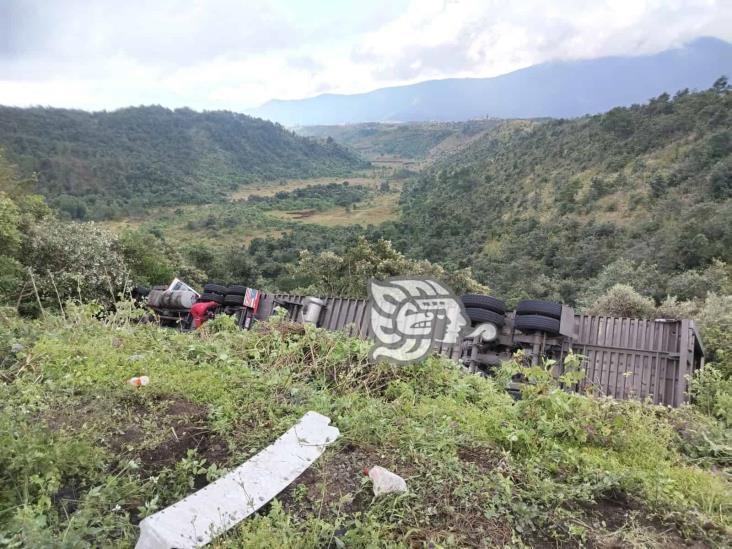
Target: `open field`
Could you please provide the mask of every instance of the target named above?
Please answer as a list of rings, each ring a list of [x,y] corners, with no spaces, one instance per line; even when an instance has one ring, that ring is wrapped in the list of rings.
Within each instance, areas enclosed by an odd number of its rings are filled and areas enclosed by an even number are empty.
[[[251,185],[245,185],[233,192],[230,196],[232,200],[245,200],[250,196],[262,196],[266,197],[273,196],[279,192],[290,192],[300,188],[318,185],[325,185],[347,181],[352,185],[360,185],[377,190],[382,181],[387,178],[388,170],[372,170],[367,172],[360,172],[353,176],[347,177],[295,178],[279,182],[259,183]]]
[[[168,241],[206,244],[216,247],[233,244],[244,245],[259,237],[277,238],[289,227],[299,223],[327,226],[373,225],[396,219],[398,215],[398,204],[402,183],[383,176],[392,170],[375,170],[370,174],[360,172],[353,177],[298,178],[284,181],[279,184],[260,184],[243,187],[231,195],[231,201],[206,206],[186,205],[151,210],[146,216],[134,217],[100,222],[99,224],[117,233],[142,228],[153,229],[162,233]],[[255,204],[247,204],[246,199],[250,196],[270,197],[279,192],[289,192],[306,187],[347,181],[353,186],[360,185],[377,191],[384,180],[389,180],[391,192],[384,194],[378,194],[348,211],[344,208],[337,207],[322,211],[305,209],[289,211],[281,210],[263,210]]]
[[[398,218],[398,193],[391,193],[377,196],[372,200],[349,211],[344,208],[335,208],[325,211],[308,210],[292,211],[272,211],[272,215],[281,220],[328,226],[351,225],[375,225]]]

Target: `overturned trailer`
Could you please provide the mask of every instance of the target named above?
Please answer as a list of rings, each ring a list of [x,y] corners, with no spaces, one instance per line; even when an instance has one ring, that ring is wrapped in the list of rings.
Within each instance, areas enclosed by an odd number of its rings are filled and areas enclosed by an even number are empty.
[[[472,372],[490,375],[495,368],[521,350],[536,363],[546,357],[556,361],[552,372],[559,377],[563,372],[565,356],[572,352],[582,357],[585,376],[583,381],[569,389],[622,399],[649,399],[658,404],[678,406],[687,401],[689,377],[704,365],[704,349],[694,322],[690,320],[649,320],[576,314],[572,308],[558,303],[530,300],[520,302],[514,310],[508,310],[502,301],[492,297],[471,294],[462,297],[466,313],[474,326],[490,327],[476,336],[451,345],[437,344],[435,352],[460,362]],[[369,300],[332,297],[322,298],[283,294],[267,294],[242,286],[223,286],[207,284],[202,295],[164,287],[155,288],[148,294],[148,306],[154,310],[161,324],[189,330],[198,326],[195,318],[197,302],[209,303],[205,315],[227,314],[234,316],[241,329],[249,329],[257,320],[265,320],[278,308],[285,309],[287,318],[294,322],[307,322],[328,330],[339,331],[366,339],[373,338]]]
[[[568,388],[621,399],[649,399],[656,403],[677,407],[688,400],[688,384],[690,376],[704,365],[704,349],[696,326],[692,320],[651,320],[575,314],[572,308],[556,303],[553,311],[546,302],[527,301],[512,311],[503,311],[495,336],[486,341],[467,340],[455,345],[437,345],[435,352],[460,362],[472,371],[488,373],[503,361],[510,359],[517,350],[522,349],[536,362],[543,356],[556,360],[555,374],[562,374],[564,358],[570,351],[582,356],[586,377],[578,386]],[[368,299],[325,298],[321,299],[285,294],[263,295],[263,304],[268,310],[277,305],[286,307],[288,319],[295,322],[308,321],[328,330],[341,330],[353,336],[371,339],[370,310]],[[479,303],[468,298],[465,304],[469,313]],[[488,312],[482,316],[473,311],[478,318],[494,319]],[[543,315],[532,314],[538,309]]]

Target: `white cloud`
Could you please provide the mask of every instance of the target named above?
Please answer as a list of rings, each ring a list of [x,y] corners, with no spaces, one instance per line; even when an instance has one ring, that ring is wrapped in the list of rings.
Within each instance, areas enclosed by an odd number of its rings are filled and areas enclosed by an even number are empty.
[[[476,0],[376,0],[370,3],[324,2],[299,3],[295,0],[263,0],[252,2],[229,0],[180,2],[172,0],[137,0],[100,2],[21,0],[0,1],[0,103],[21,105],[38,104],[98,109],[153,103],[175,106],[243,110],[273,98],[293,99],[323,92],[354,93],[390,85],[454,76],[492,76],[548,60],[586,58],[609,55],[653,53],[707,34],[732,41],[732,2],[721,0],[518,1]]]
[[[652,53],[678,45],[703,35],[712,35],[732,39],[732,2],[710,0],[611,0],[587,2],[583,0],[501,2],[480,0],[414,0],[404,14],[390,23],[364,37],[354,57],[378,64],[380,74],[412,80],[441,74],[446,65],[451,65],[451,76],[492,76],[548,60],[589,58],[610,55],[628,55]],[[419,58],[421,73],[412,75],[406,68],[414,66],[415,58]],[[449,63],[439,55],[440,51],[450,52]]]

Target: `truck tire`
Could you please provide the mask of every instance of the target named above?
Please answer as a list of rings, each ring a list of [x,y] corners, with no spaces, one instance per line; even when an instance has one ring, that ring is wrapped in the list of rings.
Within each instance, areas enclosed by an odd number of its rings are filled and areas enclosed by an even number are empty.
[[[557,319],[539,315],[516,315],[514,323],[514,327],[524,333],[537,332],[542,332],[550,334],[558,334],[560,329],[560,321]]]
[[[231,285],[226,288],[226,295],[233,295],[242,296],[246,295],[246,287],[241,285]]]
[[[135,286],[131,291],[131,296],[134,298],[140,298],[148,296],[150,292],[150,288],[142,286]]]
[[[562,305],[559,303],[546,301],[532,300],[525,300],[518,303],[516,310],[516,315],[537,315],[557,319],[561,319]]]
[[[498,313],[486,309],[476,308],[466,308],[465,311],[472,324],[475,325],[487,322],[492,323],[498,327],[504,326],[505,321],[505,317]]]
[[[244,302],[244,296],[235,294],[227,294],[224,298],[223,302],[225,305],[238,306],[242,306]]]
[[[226,294],[226,287],[221,285],[209,283],[205,285],[203,289],[205,294],[206,293],[218,294],[222,296]]]
[[[198,298],[198,302],[215,302],[219,304],[223,304],[224,297],[216,293],[205,292]]]
[[[484,309],[504,315],[507,309],[505,303],[501,300],[491,296],[476,294],[467,294],[462,296],[461,300],[466,308],[471,308]]]

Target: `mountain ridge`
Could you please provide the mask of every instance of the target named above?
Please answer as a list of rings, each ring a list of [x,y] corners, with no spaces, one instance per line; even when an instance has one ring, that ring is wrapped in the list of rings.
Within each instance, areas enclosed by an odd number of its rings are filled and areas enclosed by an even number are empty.
[[[254,181],[308,175],[318,176],[341,175],[366,164],[352,153],[331,140],[316,140],[299,136],[277,124],[228,111],[197,112],[190,109],[168,109],[160,106],[130,107],[113,111],[90,112],[79,110],[33,107],[25,108],[0,106],[0,146],[24,176],[37,175],[37,190],[49,198],[53,204],[76,218],[85,219],[88,211],[96,218],[103,218],[156,206],[180,203],[206,203],[223,197],[241,184]]]
[[[614,107],[644,102],[668,89],[706,89],[718,76],[732,74],[732,44],[720,39],[707,37],[697,39],[683,46],[648,55],[606,57],[587,60],[546,62],[491,78],[451,78],[426,81],[410,85],[382,88],[359,94],[324,94],[300,100],[272,100],[255,109],[247,110],[247,114],[275,121],[288,126],[300,126],[375,122],[460,121],[483,117],[506,118],[569,118],[608,111]]]

